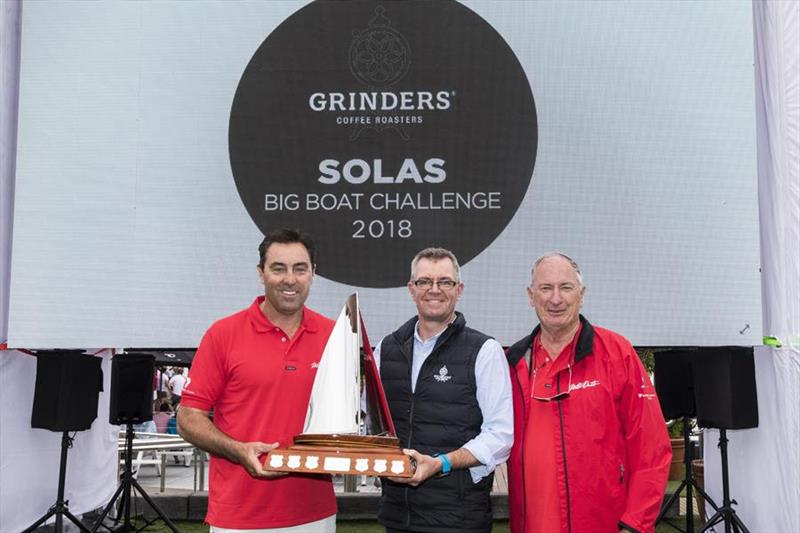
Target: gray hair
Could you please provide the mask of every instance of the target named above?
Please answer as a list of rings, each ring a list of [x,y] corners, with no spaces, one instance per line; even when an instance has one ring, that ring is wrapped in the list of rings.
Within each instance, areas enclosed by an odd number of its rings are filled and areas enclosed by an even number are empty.
[[[449,258],[454,266],[456,279],[453,281],[460,281],[460,269],[458,261],[455,255],[449,250],[439,247],[429,247],[418,252],[413,259],[411,263],[411,280],[414,281],[417,265],[421,259],[427,259],[432,261],[436,261]]]
[[[583,287],[584,285],[581,272],[579,266],[572,258],[561,252],[556,251],[552,251],[544,254],[537,259],[534,263],[531,270],[531,276],[533,279],[534,272],[541,262],[548,258],[559,257],[564,259],[568,262],[575,272],[579,286]]]

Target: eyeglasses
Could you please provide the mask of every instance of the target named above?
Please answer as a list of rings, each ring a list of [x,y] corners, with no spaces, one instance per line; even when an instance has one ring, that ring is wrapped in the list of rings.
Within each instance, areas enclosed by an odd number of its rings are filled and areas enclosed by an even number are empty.
[[[457,286],[459,282],[449,279],[432,280],[428,278],[421,278],[413,281],[413,285],[417,288],[427,290],[431,288],[435,285],[440,290],[451,290]]]
[[[571,365],[568,365],[568,371],[569,375],[568,380],[568,384],[566,389],[551,396],[537,396],[535,392],[536,390],[536,375],[538,371],[534,370],[533,375],[533,380],[531,388],[531,398],[542,401],[547,401],[560,400],[569,396],[571,387],[572,377],[572,370]]]

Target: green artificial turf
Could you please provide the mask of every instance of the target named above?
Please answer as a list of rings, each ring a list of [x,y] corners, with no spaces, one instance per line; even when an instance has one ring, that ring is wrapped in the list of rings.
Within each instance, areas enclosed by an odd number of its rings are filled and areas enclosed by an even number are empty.
[[[337,533],[384,533],[384,528],[374,521],[341,521],[337,523]],[[181,533],[208,533],[208,526],[201,522],[193,521],[176,521],[175,524]],[[493,533],[509,533],[509,526],[507,521],[495,521],[493,529]],[[144,530],[149,533],[166,533],[170,531],[160,522],[149,527]],[[677,531],[673,526],[663,522],[656,527],[656,533],[673,533]],[[685,529],[685,518],[682,517],[669,520],[682,529]],[[695,529],[699,530],[702,525],[698,518],[694,518]]]
[[[382,533],[386,530],[375,521],[341,521],[337,523],[337,533]],[[181,533],[208,533],[209,529],[204,523],[197,521],[174,521],[174,523]],[[171,531],[160,521],[142,530],[149,533],[168,533]],[[493,533],[509,533],[508,521],[497,521],[493,528]]]

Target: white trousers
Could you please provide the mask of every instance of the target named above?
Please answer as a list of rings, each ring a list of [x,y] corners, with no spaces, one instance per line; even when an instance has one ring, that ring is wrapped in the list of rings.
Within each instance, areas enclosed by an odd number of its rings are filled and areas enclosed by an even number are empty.
[[[210,526],[210,533],[336,533],[336,514],[317,521],[299,525],[281,528],[263,529],[248,529],[244,530],[238,529],[229,529]]]

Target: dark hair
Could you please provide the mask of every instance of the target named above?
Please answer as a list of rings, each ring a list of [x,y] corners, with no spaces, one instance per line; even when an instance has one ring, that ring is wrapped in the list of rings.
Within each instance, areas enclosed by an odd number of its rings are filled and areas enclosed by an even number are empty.
[[[281,229],[273,230],[267,233],[258,248],[260,260],[258,266],[263,268],[269,246],[275,243],[287,244],[294,243],[301,243],[306,249],[310,258],[312,270],[316,268],[316,256],[315,245],[309,234],[294,229],[282,228]]]

